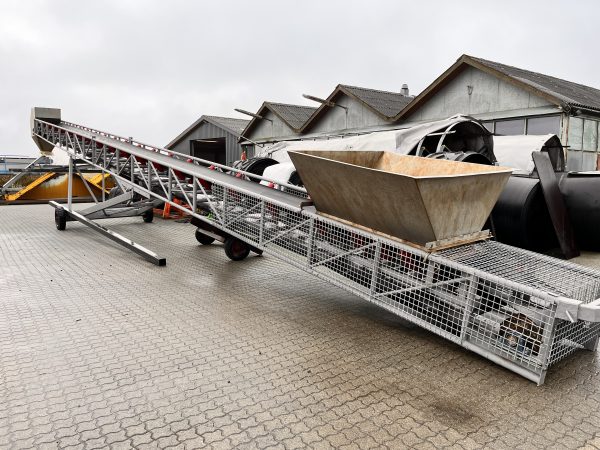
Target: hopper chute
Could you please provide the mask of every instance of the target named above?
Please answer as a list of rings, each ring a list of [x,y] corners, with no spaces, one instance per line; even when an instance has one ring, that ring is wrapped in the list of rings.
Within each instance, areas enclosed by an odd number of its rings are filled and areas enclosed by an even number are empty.
[[[304,151],[289,153],[292,160],[317,210],[322,212],[389,235],[421,245],[468,235],[479,232],[482,228],[511,173],[511,169],[500,167],[415,157],[379,151]]]

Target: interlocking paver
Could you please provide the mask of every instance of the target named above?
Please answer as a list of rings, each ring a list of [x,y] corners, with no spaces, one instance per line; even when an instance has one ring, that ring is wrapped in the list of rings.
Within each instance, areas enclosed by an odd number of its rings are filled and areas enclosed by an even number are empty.
[[[598,353],[579,352],[550,370],[546,386],[539,387],[416,327],[406,328],[398,318],[268,256],[251,258],[237,264],[226,259],[220,245],[197,246],[190,224],[158,220],[146,225],[138,218],[104,221],[105,225],[168,257],[167,267],[157,268],[74,222],[63,233],[54,229],[52,208],[45,205],[0,207],[0,448],[8,448],[272,448],[482,448],[550,448],[599,447],[600,407],[600,367]]]

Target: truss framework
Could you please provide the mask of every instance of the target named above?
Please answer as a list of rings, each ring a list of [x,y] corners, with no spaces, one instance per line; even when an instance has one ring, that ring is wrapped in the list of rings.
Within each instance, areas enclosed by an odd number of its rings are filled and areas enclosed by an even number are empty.
[[[596,349],[600,334],[600,273],[577,265],[491,241],[467,244],[444,250],[429,252],[318,214],[311,205],[304,189],[284,184],[279,191],[254,182],[264,179],[235,169],[179,154],[100,131],[65,122],[54,124],[35,119],[33,132],[37,137],[66,149],[74,160],[84,162],[112,175],[124,189],[183,210],[211,229],[239,239],[250,245],[359,296],[401,317],[542,385],[549,366],[581,348]]]

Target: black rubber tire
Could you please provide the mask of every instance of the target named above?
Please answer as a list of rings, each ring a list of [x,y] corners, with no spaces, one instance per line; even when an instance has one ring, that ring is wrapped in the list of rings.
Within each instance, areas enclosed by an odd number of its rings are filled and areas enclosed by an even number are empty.
[[[148,210],[142,214],[143,221],[146,223],[151,223],[153,222],[154,214],[152,209],[150,209]]]
[[[230,237],[225,240],[224,246],[227,257],[234,261],[240,261],[244,259],[249,255],[250,251],[250,246],[246,243],[234,237]]]
[[[55,222],[57,230],[58,230],[62,231],[66,229],[67,216],[66,211],[62,208],[59,208],[55,209]]]
[[[212,244],[215,240],[214,238],[206,235],[199,230],[201,229],[196,229],[195,236],[196,240],[201,244],[204,245],[208,245]]]
[[[114,186],[109,192],[108,199],[111,199],[123,193],[120,187],[118,186]]]

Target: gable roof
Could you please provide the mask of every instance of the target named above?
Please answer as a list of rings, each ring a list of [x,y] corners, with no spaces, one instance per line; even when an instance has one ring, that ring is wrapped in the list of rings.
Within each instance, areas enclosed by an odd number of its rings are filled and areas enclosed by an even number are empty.
[[[214,116],[204,116],[204,119],[208,122],[210,122],[227,130],[238,136],[240,135],[249,122],[249,120],[234,118]]]
[[[340,85],[341,90],[350,94],[364,103],[386,118],[392,118],[409,103],[411,102],[413,97],[406,96],[398,92],[394,92],[371,89],[346,85]]]
[[[554,77],[494,62],[479,58],[469,57],[473,60],[489,68],[502,73],[509,77],[527,84],[533,88],[547,93],[564,103],[574,107],[580,107],[600,110],[600,90],[595,88]]]
[[[296,133],[298,133],[306,121],[314,112],[318,108],[309,106],[278,103],[265,101],[258,110],[256,114],[262,116],[268,111],[270,111],[288,126]],[[240,133],[243,139],[256,125],[257,121],[262,119],[254,118],[247,124],[244,130]]]
[[[295,131],[299,130],[306,121],[317,108],[308,106],[286,104],[270,102],[266,102],[269,108],[285,122]]]
[[[344,94],[356,100],[365,105],[376,114],[386,121],[390,121],[404,108],[413,100],[413,96],[406,96],[398,92],[385,91],[361,87],[339,84],[327,98],[327,102],[331,102],[341,94]],[[301,131],[305,131],[323,114],[331,107],[326,104],[322,104],[304,125]]]
[[[185,137],[204,122],[210,123],[238,137],[249,122],[249,120],[216,116],[211,116],[203,115],[165,146],[166,149],[169,149],[181,142]]]
[[[594,88],[547,75],[463,54],[457,61],[416,97],[412,103],[408,105],[396,116],[395,120],[405,117],[430,98],[467,67],[473,67],[517,86],[568,110],[572,108],[582,108],[600,112],[600,89]]]

